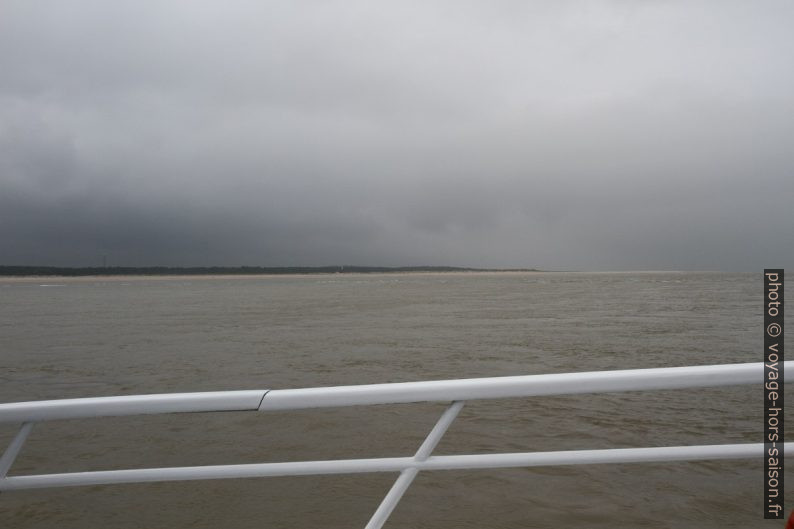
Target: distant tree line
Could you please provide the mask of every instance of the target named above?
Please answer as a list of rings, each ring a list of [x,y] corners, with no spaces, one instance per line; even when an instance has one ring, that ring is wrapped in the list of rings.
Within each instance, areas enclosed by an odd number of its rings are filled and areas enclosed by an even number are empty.
[[[417,272],[438,272],[511,271],[537,271],[533,269],[487,269],[441,266],[381,267],[361,266],[331,266],[309,267],[255,267],[251,266],[229,267],[59,267],[37,266],[0,266],[0,276],[87,276],[100,275],[104,276],[123,275],[260,275],[305,274],[362,273]]]

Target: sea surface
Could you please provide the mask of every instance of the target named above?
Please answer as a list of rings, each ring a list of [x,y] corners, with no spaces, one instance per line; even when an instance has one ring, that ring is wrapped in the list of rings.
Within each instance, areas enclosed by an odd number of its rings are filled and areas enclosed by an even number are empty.
[[[501,273],[328,275],[214,278],[54,278],[0,279],[0,402],[146,393],[300,387],[762,361],[762,274],[659,272],[625,273]],[[751,460],[421,472],[387,523],[386,528],[722,528],[783,527],[782,523],[762,520],[763,462]],[[269,413],[241,412],[147,416],[60,421],[38,424],[9,475],[110,469],[413,455],[446,405],[427,403]],[[339,476],[242,479],[82,487],[11,492],[0,494],[0,528],[363,528],[397,475],[380,473]],[[762,441],[763,393],[759,385],[468,402],[434,454],[488,453],[755,442]],[[0,423],[0,447],[6,447],[18,426]]]

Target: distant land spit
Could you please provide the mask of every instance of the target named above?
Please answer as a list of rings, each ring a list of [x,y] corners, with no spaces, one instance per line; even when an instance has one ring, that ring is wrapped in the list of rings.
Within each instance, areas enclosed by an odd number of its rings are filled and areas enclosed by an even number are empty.
[[[370,266],[346,266],[294,267],[254,267],[250,266],[230,267],[60,267],[38,266],[0,266],[0,276],[107,276],[150,276],[173,275],[177,276],[192,275],[275,275],[296,274],[379,273],[434,272],[537,272],[541,270],[533,269],[495,269],[440,266],[375,267]]]

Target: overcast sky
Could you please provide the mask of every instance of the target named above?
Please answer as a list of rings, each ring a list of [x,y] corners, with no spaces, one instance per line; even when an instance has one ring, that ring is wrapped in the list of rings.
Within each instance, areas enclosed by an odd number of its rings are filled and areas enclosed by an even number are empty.
[[[355,1],[3,1],[0,5],[0,264],[98,266],[106,255],[109,265],[444,265],[594,270],[666,269],[757,270],[794,264],[794,5],[789,1]]]

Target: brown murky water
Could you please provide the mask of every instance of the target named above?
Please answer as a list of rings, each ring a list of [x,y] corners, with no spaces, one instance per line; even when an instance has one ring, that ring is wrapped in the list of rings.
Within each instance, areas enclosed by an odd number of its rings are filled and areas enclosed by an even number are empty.
[[[756,361],[762,360],[761,274],[679,273],[529,273],[525,274],[444,274],[218,278],[156,278],[0,280],[0,402],[122,394],[237,389],[279,388]],[[726,527],[775,527],[784,525],[762,520],[762,464],[761,460],[421,472],[386,526],[391,528]],[[149,416],[53,422],[37,425],[11,474],[164,466],[412,455],[445,407],[439,404],[410,404],[282,413],[228,413]],[[0,496],[0,526],[12,528],[246,528],[363,527],[397,475],[368,475],[253,479],[84,487],[5,493]],[[435,452],[442,454],[748,442],[761,441],[761,387],[722,388],[472,402],[467,405]],[[4,447],[15,433],[16,425],[0,425],[0,442]]]

